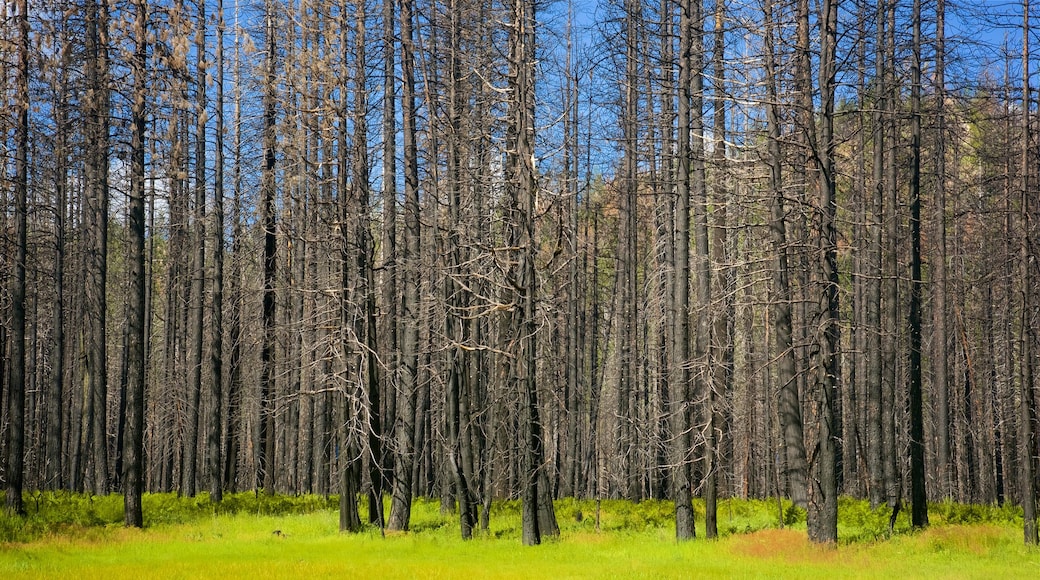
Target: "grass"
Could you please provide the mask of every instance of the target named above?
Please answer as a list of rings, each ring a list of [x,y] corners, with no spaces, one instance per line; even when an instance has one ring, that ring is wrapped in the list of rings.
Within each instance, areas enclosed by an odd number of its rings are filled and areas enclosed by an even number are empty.
[[[731,500],[721,502],[719,512],[720,540],[675,543],[670,502],[602,501],[600,530],[596,531],[594,502],[562,499],[556,506],[562,537],[531,549],[520,546],[518,502],[495,503],[489,532],[467,543],[459,539],[455,516],[442,514],[436,501],[417,500],[413,508],[412,532],[385,535],[373,527],[358,535],[339,534],[334,498],[231,495],[216,509],[205,498],[183,499],[167,494],[148,495],[145,503],[147,526],[143,531],[122,528],[120,496],[94,498],[66,493],[34,496],[28,518],[0,518],[0,577],[7,578],[338,578],[760,578],[887,578],[896,576],[930,578],[1040,578],[1040,551],[1021,545],[1021,514],[1009,509],[936,503],[931,510],[933,527],[913,533],[902,519],[893,538],[885,537],[886,516],[855,500],[842,500],[842,545],[836,549],[813,546],[806,539],[803,515],[785,505],[786,528],[778,529],[779,511],[775,502]],[[698,522],[703,523],[703,506],[698,506]]]

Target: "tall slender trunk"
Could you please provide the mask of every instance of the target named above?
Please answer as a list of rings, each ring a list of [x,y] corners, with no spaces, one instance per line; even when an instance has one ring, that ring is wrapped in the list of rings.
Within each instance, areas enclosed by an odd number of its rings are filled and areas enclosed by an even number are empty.
[[[217,27],[215,55],[216,80],[215,125],[213,228],[213,284],[211,310],[210,381],[208,393],[206,426],[207,474],[211,502],[218,502],[222,500],[223,485],[220,438],[223,409],[223,331],[225,228],[224,201],[224,32],[225,28],[223,0],[217,0],[216,9]]]
[[[806,508],[807,478],[807,463],[802,418],[801,401],[796,380],[796,363],[792,334],[792,308],[789,271],[786,215],[782,168],[781,133],[777,71],[774,37],[774,5],[772,0],[766,0],[763,10],[766,20],[765,55],[768,97],[767,118],[769,133],[770,186],[773,200],[770,227],[774,249],[778,262],[773,275],[773,311],[779,394],[778,409],[784,444],[786,467],[787,493],[796,506]]]
[[[358,281],[357,301],[361,308],[358,337],[363,340],[363,380],[368,414],[368,438],[370,491],[368,520],[382,528],[384,524],[382,505],[383,486],[382,471],[383,452],[382,447],[382,401],[380,383],[376,320],[376,297],[375,272],[373,263],[375,249],[369,217],[370,179],[368,150],[367,117],[369,108],[368,81],[367,35],[365,24],[368,15],[365,3],[359,1],[355,7],[354,70],[355,81],[354,94],[353,142],[354,186],[357,191],[355,240]]]
[[[124,522],[126,526],[143,527],[142,496],[144,489],[144,409],[146,381],[146,340],[145,199],[145,169],[147,90],[147,59],[148,49],[147,24],[149,8],[146,0],[136,0],[133,35],[135,50],[131,63],[133,82],[133,96],[131,108],[131,152],[129,214],[130,221],[129,266],[129,309],[127,319],[127,349],[126,428],[123,455]]]
[[[189,375],[186,433],[185,437],[181,492],[188,497],[195,497],[197,488],[199,433],[203,415],[201,411],[205,298],[205,262],[206,228],[205,224],[206,184],[207,67],[205,62],[206,36],[206,2],[199,2],[196,26],[195,46],[197,54],[196,81],[196,99],[194,211],[193,219],[194,223],[192,244],[194,249],[191,280],[191,353]]]
[[[837,542],[838,442],[841,434],[840,418],[835,412],[838,401],[839,289],[835,219],[837,206],[834,154],[834,114],[836,79],[837,4],[832,0],[823,0],[820,13],[821,43],[819,81],[821,110],[818,140],[810,137],[818,175],[818,204],[814,217],[817,258],[816,273],[819,296],[817,311],[818,322],[814,338],[814,367],[812,407],[815,421],[816,439],[814,447],[816,462],[808,496],[808,537],[814,542],[831,544]]]
[[[872,183],[871,218],[867,226],[868,245],[865,254],[866,267],[864,352],[866,375],[866,426],[867,442],[868,494],[872,508],[877,508],[886,499],[885,456],[883,417],[885,413],[883,406],[883,373],[881,323],[881,297],[883,248],[882,225],[885,185],[885,112],[887,108],[887,91],[884,85],[886,63],[884,45],[886,34],[885,8],[887,0],[878,0],[876,12],[875,81],[875,97],[872,118]]]
[[[524,545],[538,545],[544,536],[555,536],[559,534],[544,465],[544,448],[537,381],[537,282],[535,268],[536,248],[535,225],[535,198],[537,194],[537,177],[534,165],[535,143],[535,6],[531,0],[512,0],[512,19],[509,24],[509,140],[514,146],[508,163],[512,184],[509,205],[511,216],[509,228],[513,246],[518,248],[517,266],[513,269],[514,305],[511,315],[511,343],[515,354],[509,382],[519,387],[521,458],[522,541]]]
[[[397,380],[398,388],[397,416],[395,422],[396,451],[392,503],[388,526],[392,530],[407,530],[409,526],[415,458],[415,412],[418,387],[419,292],[420,242],[420,217],[415,85],[414,38],[413,26],[415,18],[413,0],[400,0],[400,22],[402,86],[402,103],[401,112],[403,137],[405,190],[404,195],[404,212],[403,293],[401,303],[402,332]]]
[[[397,131],[396,110],[397,86],[396,81],[395,0],[382,0],[382,26],[383,63],[382,128],[383,148],[382,171],[382,278],[380,284],[382,291],[381,309],[383,313],[383,326],[380,333],[383,338],[384,363],[387,370],[383,375],[383,386],[384,400],[381,438],[387,441],[394,431],[397,404],[396,371],[399,367],[398,318],[399,295],[398,289],[397,234]],[[383,445],[379,464],[381,468],[381,486],[384,490],[389,489],[392,460],[390,454],[391,444]]]
[[[339,508],[339,528],[341,532],[355,532],[361,529],[357,494],[361,463],[359,447],[360,437],[354,410],[358,404],[357,395],[362,392],[360,381],[362,367],[366,318],[364,314],[364,294],[366,287],[365,259],[363,255],[363,200],[367,195],[367,167],[362,167],[358,139],[364,140],[364,130],[356,125],[356,117],[351,118],[347,90],[342,90],[339,95],[337,118],[338,130],[338,169],[336,185],[340,228],[340,307],[340,343],[341,357],[338,372],[342,374],[339,383],[343,393],[337,393],[337,440]],[[339,42],[345,51],[349,45],[348,0],[340,0]],[[345,81],[351,76],[345,57],[338,72]],[[359,100],[361,90],[354,90],[354,111],[365,108]],[[353,142],[348,133],[348,124],[354,124]]]
[[[934,154],[936,167],[934,222],[935,230],[933,235],[936,253],[931,265],[933,272],[933,279],[931,295],[932,301],[934,355],[932,367],[936,412],[935,418],[938,485],[938,494],[945,499],[952,499],[955,469],[951,462],[950,425],[950,394],[948,342],[947,281],[946,170],[945,69],[945,0],[936,0],[935,57],[934,89],[936,96],[936,125],[937,135]]]
[[[229,345],[227,407],[228,411],[224,453],[223,480],[229,490],[238,490],[239,429],[241,417],[242,367],[242,283],[241,260],[243,234],[242,226],[242,131],[241,90],[241,44],[238,0],[235,0],[235,27],[233,80],[234,122],[232,188],[232,260],[228,291],[230,306],[230,316],[228,333]]]
[[[263,139],[264,163],[261,179],[261,218],[264,235],[263,266],[262,325],[259,432],[256,454],[256,486],[271,496],[275,490],[275,341],[276,292],[275,287],[277,244],[275,200],[277,186],[275,173],[276,155],[276,124],[277,120],[276,69],[277,44],[274,5],[273,0],[268,0],[265,5],[267,51],[265,61],[263,96]]]
[[[450,447],[447,456],[454,484],[454,493],[457,500],[461,537],[469,540],[477,523],[477,497],[473,485],[471,424],[469,379],[471,375],[469,349],[471,323],[466,315],[469,299],[458,279],[465,279],[460,230],[465,226],[461,213],[461,196],[463,187],[461,157],[463,127],[461,118],[464,94],[461,63],[462,57],[462,10],[459,0],[453,0],[448,7],[450,12],[447,86],[449,111],[447,145],[448,229],[448,275],[445,282],[445,300],[446,304],[445,331],[452,343],[449,347],[448,380],[446,387],[446,424]]]
[[[618,463],[618,490],[622,497],[633,500],[639,499],[639,488],[636,467],[637,444],[635,440],[635,423],[638,419],[629,411],[636,396],[637,370],[639,355],[637,341],[638,329],[636,242],[637,237],[639,172],[638,164],[639,108],[638,77],[640,1],[626,0],[625,5],[625,79],[623,85],[624,114],[621,120],[622,128],[623,168],[617,249],[618,262],[617,279],[619,295],[618,322],[618,354],[615,456]]]
[[[692,451],[691,398],[691,379],[689,365],[691,354],[690,319],[690,214],[692,166],[691,138],[692,116],[700,116],[700,110],[693,110],[693,78],[701,76],[695,69],[693,42],[695,22],[692,12],[697,0],[680,0],[678,73],[676,198],[674,220],[674,269],[672,295],[672,359],[669,366],[672,376],[669,386],[668,410],[671,418],[671,486],[676,516],[676,536],[679,541],[692,540],[696,535],[692,502],[692,479],[689,455]]]
[[[26,287],[27,233],[29,122],[30,97],[29,90],[29,57],[30,43],[28,9],[28,0],[19,0],[15,17],[19,33],[16,91],[15,177],[15,271],[11,291],[11,310],[12,322],[10,376],[7,405],[9,423],[7,427],[6,498],[5,506],[8,515],[20,515],[24,513],[23,497],[25,448],[26,350],[26,318],[25,303]]]
[[[711,319],[711,281],[712,277],[709,246],[707,176],[705,157],[704,94],[704,15],[702,3],[694,0],[689,32],[692,36],[690,94],[690,186],[692,221],[693,254],[692,272],[695,276],[694,288],[695,296],[692,363],[693,377],[692,397],[702,403],[695,404],[696,428],[709,423],[711,410],[710,404],[712,384],[710,363]],[[706,480],[711,478],[711,451],[707,440],[694,440],[694,446],[705,449],[699,475]]]
[[[107,269],[109,135],[108,36],[109,10],[108,3],[92,0],[86,5],[86,80],[90,92],[85,104],[87,140],[85,210],[87,233],[85,264],[85,308],[86,330],[83,336],[85,353],[83,370],[84,392],[82,454],[89,457],[84,466],[92,471],[84,474],[88,491],[100,494],[107,493],[109,487],[107,429],[107,302],[106,298]]]
[[[885,125],[887,134],[884,166],[886,170],[884,203],[880,213],[885,227],[885,244],[883,250],[882,284],[884,320],[882,326],[881,354],[883,371],[882,380],[882,423],[883,467],[887,504],[890,510],[890,532],[902,505],[902,495],[896,424],[898,381],[897,347],[900,339],[898,272],[899,229],[898,170],[896,157],[898,138],[897,104],[899,91],[895,77],[895,26],[896,0],[889,0],[886,4],[886,16],[887,22],[885,44],[886,60],[883,89],[886,93]]]
[[[55,240],[53,277],[55,282],[53,312],[53,342],[51,358],[52,374],[46,402],[47,413],[45,489],[52,490],[62,489],[63,483],[63,456],[62,452],[66,355],[65,325],[64,320],[66,307],[65,286],[65,268],[66,254],[65,233],[68,197],[68,180],[69,170],[66,131],[57,131],[54,155],[56,161],[54,191],[55,200],[54,217]],[[56,127],[64,127],[68,118],[68,109],[65,97],[68,90],[68,76],[65,65],[69,60],[71,44],[66,44],[61,51],[56,102],[52,104],[55,114]]]
[[[1022,98],[1021,141],[1022,145],[1020,173],[1020,227],[1022,239],[1020,245],[1019,277],[1021,300],[1019,348],[1020,368],[1020,398],[1019,443],[1021,450],[1021,475],[1024,537],[1026,545],[1037,545],[1040,541],[1037,522],[1037,491],[1036,474],[1037,470],[1035,425],[1037,416],[1033,385],[1031,320],[1033,315],[1031,308],[1031,294],[1029,268],[1032,258],[1030,248],[1029,177],[1032,161],[1029,148],[1030,136],[1030,102],[1031,98],[1029,68],[1030,51],[1029,44],[1029,0],[1024,0],[1022,24],[1023,33],[1022,64]]]
[[[577,97],[576,77],[574,71],[573,25],[574,15],[573,1],[568,3],[567,44],[564,77],[564,136],[563,140],[564,172],[566,202],[561,219],[561,225],[565,231],[567,264],[565,332],[564,343],[565,424],[564,433],[566,447],[562,453],[559,493],[560,497],[577,497],[580,486],[578,482],[579,446],[579,415],[583,396],[579,390],[581,381],[581,362],[578,273],[579,264],[577,240],[578,230],[578,199]]]
[[[672,446],[670,442],[673,424],[671,417],[673,407],[671,382],[675,376],[671,364],[676,357],[673,352],[675,344],[673,315],[675,311],[675,261],[676,131],[676,89],[675,0],[661,0],[659,8],[660,20],[660,62],[658,69],[660,87],[657,94],[660,110],[658,121],[660,166],[655,195],[656,214],[655,227],[658,261],[661,271],[658,292],[664,295],[660,307],[660,325],[657,344],[659,369],[656,408],[652,410],[660,417],[655,425],[656,451],[654,457],[658,466],[656,492],[652,497],[673,499],[670,488]],[[574,177],[575,197],[577,194],[577,157],[574,158]],[[573,234],[577,237],[577,223]],[[577,121],[575,109],[575,127]]]
[[[706,536],[710,539],[717,537],[717,518],[718,484],[721,460],[720,443],[724,434],[724,414],[731,391],[733,352],[732,328],[733,322],[733,297],[728,294],[732,285],[733,269],[728,263],[728,218],[729,190],[727,160],[727,139],[725,40],[726,14],[724,2],[720,1],[715,4],[713,32],[713,71],[714,75],[713,122],[714,149],[713,154],[714,176],[712,205],[714,218],[710,252],[712,279],[711,291],[713,327],[711,332],[710,361],[712,381],[707,392],[707,414],[708,422],[706,448],[707,470],[705,486],[706,520]]]
[[[921,13],[920,0],[913,0],[913,45],[911,99],[911,165],[910,188],[911,270],[911,291],[909,311],[909,417],[912,524],[915,528],[928,525],[927,498],[925,484],[924,434],[921,349],[922,338],[921,333],[922,272],[921,247],[921,78]]]

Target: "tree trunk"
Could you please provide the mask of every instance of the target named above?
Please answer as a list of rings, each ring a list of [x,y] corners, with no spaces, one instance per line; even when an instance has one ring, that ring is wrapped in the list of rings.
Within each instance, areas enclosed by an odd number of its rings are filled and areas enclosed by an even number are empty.
[[[881,312],[882,302],[881,297],[883,250],[882,226],[880,222],[883,215],[885,184],[885,152],[887,97],[887,91],[884,84],[886,66],[884,44],[886,36],[885,15],[886,0],[879,0],[877,4],[876,23],[875,81],[877,85],[872,123],[872,168],[873,190],[871,206],[873,217],[867,226],[868,236],[866,256],[865,321],[864,351],[867,390],[866,395],[867,402],[866,423],[867,442],[868,494],[872,508],[877,508],[887,497],[885,432],[883,427],[886,414],[884,406]]]
[[[85,106],[87,141],[85,208],[87,231],[85,297],[85,316],[86,320],[84,370],[83,452],[86,462],[85,482],[88,490],[97,494],[106,494],[109,486],[107,431],[107,297],[107,260],[109,144],[109,102],[107,45],[109,16],[107,4],[92,0],[86,6],[86,45],[87,50],[86,77],[90,93]]]
[[[943,499],[952,499],[955,469],[951,462],[950,427],[951,422],[949,398],[950,394],[948,342],[947,277],[946,163],[945,90],[945,0],[936,0],[935,61],[936,122],[938,134],[935,145],[936,172],[934,217],[935,221],[934,241],[937,254],[932,262],[933,275],[932,302],[934,355],[932,364],[936,412],[935,420],[937,456],[938,492]]]
[[[810,541],[833,545],[837,540],[838,449],[836,440],[840,437],[840,421],[835,412],[838,396],[838,346],[839,342],[837,248],[835,221],[836,205],[833,123],[836,79],[837,4],[831,0],[824,0],[820,13],[821,43],[819,78],[821,109],[819,139],[815,140],[811,131],[809,140],[816,158],[819,200],[814,218],[818,260],[816,271],[819,299],[817,316],[819,320],[814,338],[815,367],[812,403],[816,434],[814,449],[816,463],[808,497],[808,529]]]
[[[695,429],[700,430],[706,426],[704,440],[694,440],[694,447],[702,447],[704,451],[698,473],[706,489],[712,475],[712,443],[707,440],[714,437],[711,421],[712,388],[710,352],[711,346],[711,281],[712,277],[709,246],[707,179],[705,158],[704,95],[704,16],[702,3],[694,0],[691,18],[692,51],[690,55],[692,60],[690,120],[691,133],[690,152],[690,187],[692,210],[693,263],[695,300],[692,364],[693,374],[693,390],[691,394],[694,399],[703,403],[695,404],[694,410],[696,414]]]
[[[51,357],[52,373],[46,402],[47,414],[45,488],[52,491],[64,488],[62,443],[64,436],[64,401],[66,358],[66,346],[64,317],[66,308],[65,287],[64,283],[66,254],[65,231],[66,224],[69,168],[66,131],[58,131],[54,154],[56,161],[54,224],[56,238],[55,244],[53,277],[55,281],[53,315],[53,344]],[[61,49],[60,63],[61,69],[58,73],[58,89],[53,106],[56,126],[64,128],[68,119],[68,108],[65,96],[68,90],[68,74],[65,67],[70,57],[71,44],[67,44]]]
[[[264,236],[263,264],[262,333],[260,383],[260,411],[258,419],[259,433],[256,451],[256,487],[273,496],[275,489],[275,341],[276,292],[275,288],[277,241],[275,199],[277,186],[275,181],[277,104],[275,67],[277,51],[274,3],[268,0],[265,9],[267,51],[265,67],[263,134],[264,165],[261,177],[261,218]]]
[[[130,229],[129,252],[129,308],[127,318],[127,347],[126,430],[124,442],[123,459],[124,522],[127,527],[143,527],[142,498],[144,487],[144,410],[146,379],[145,323],[146,303],[145,236],[145,158],[146,142],[147,56],[148,50],[147,23],[149,8],[146,0],[136,0],[133,36],[135,47],[131,68],[134,81],[131,111],[131,124],[132,130],[129,205]]]
[[[206,441],[207,471],[210,499],[214,503],[222,501],[223,485],[220,438],[222,425],[223,385],[223,327],[225,227],[224,208],[224,24],[223,0],[217,0],[216,68],[215,139],[214,166],[213,245],[213,285],[211,310],[210,381],[207,400]]]
[[[1037,470],[1035,425],[1037,415],[1033,391],[1031,319],[1033,314],[1031,310],[1031,294],[1029,268],[1032,258],[1030,248],[1029,177],[1032,159],[1029,154],[1030,126],[1029,23],[1029,1],[1025,0],[1023,4],[1022,93],[1022,145],[1020,174],[1021,186],[1020,226],[1022,238],[1020,246],[1019,275],[1021,302],[1019,347],[1020,351],[1020,401],[1019,436],[1023,515],[1025,544],[1036,545],[1040,542],[1037,521],[1037,491],[1036,474]]]
[[[193,256],[191,284],[191,353],[189,374],[187,416],[181,491],[186,497],[195,497],[197,489],[197,474],[200,424],[203,426],[201,408],[204,331],[205,291],[205,256],[206,234],[205,220],[206,192],[206,158],[207,76],[205,58],[206,17],[205,2],[199,2],[195,44],[197,55],[196,79],[195,178],[194,223],[192,245],[195,252]]]
[[[380,308],[383,313],[383,325],[380,334],[383,338],[384,363],[387,370],[383,375],[383,392],[385,396],[382,412],[383,431],[380,435],[386,440],[391,437],[396,423],[396,371],[399,367],[398,323],[398,307],[400,297],[398,293],[397,234],[397,145],[396,106],[397,90],[396,85],[395,14],[395,0],[383,0],[382,9],[383,39],[383,73],[384,77],[382,123],[383,152],[382,169],[382,277],[381,281],[382,297]],[[391,444],[382,447],[382,456],[379,460],[381,484],[383,490],[389,489],[392,460],[390,453]]]
[[[465,278],[460,229],[465,227],[460,208],[463,187],[461,157],[463,128],[461,120],[464,90],[461,68],[462,52],[462,9],[458,0],[453,0],[450,5],[450,19],[447,86],[449,105],[447,148],[447,172],[449,233],[447,243],[448,275],[445,280],[446,334],[451,342],[448,347],[448,376],[446,388],[446,422],[449,448],[447,458],[454,485],[454,494],[457,501],[461,535],[463,539],[470,539],[477,524],[477,497],[473,484],[473,453],[469,427],[472,423],[469,381],[471,374],[469,353],[470,348],[471,323],[466,315],[469,310],[468,293],[457,280]]]
[[[30,95],[29,90],[29,60],[30,40],[29,33],[28,0],[19,0],[15,17],[19,31],[16,99],[15,174],[14,178],[15,196],[15,273],[11,290],[11,305],[12,327],[10,358],[10,379],[7,404],[8,416],[6,478],[6,512],[10,515],[21,515],[25,512],[22,495],[24,482],[25,436],[26,362],[26,317],[25,306],[26,286],[28,169]]]
[[[902,491],[896,427],[897,395],[898,389],[897,347],[900,339],[899,324],[898,259],[899,237],[897,146],[898,142],[897,104],[899,89],[895,81],[895,0],[889,0],[886,4],[887,21],[886,52],[886,67],[882,91],[886,91],[885,127],[888,134],[885,165],[886,171],[884,205],[880,213],[885,225],[885,246],[882,252],[884,261],[882,271],[883,310],[885,314],[882,326],[883,336],[881,350],[883,374],[882,379],[882,421],[883,467],[887,504],[891,511],[889,528],[891,532],[902,505],[901,495]]]
[[[711,336],[709,363],[712,369],[713,381],[709,384],[707,410],[708,423],[706,447],[707,459],[705,489],[706,516],[705,523],[707,538],[712,539],[718,536],[717,521],[718,481],[722,462],[720,449],[724,430],[724,410],[733,407],[727,400],[730,396],[733,374],[733,342],[732,337],[733,315],[733,298],[730,294],[733,273],[728,261],[727,207],[729,203],[727,156],[726,93],[725,36],[726,18],[724,2],[716,2],[714,15],[713,46],[714,97],[713,101],[714,181],[712,202],[714,218],[710,252],[712,279],[711,293],[713,326]]]
[[[671,419],[671,488],[676,514],[676,536],[679,541],[691,540],[696,536],[692,498],[692,476],[689,456],[692,452],[692,444],[690,400],[692,395],[689,365],[691,356],[690,317],[690,216],[692,165],[691,138],[692,116],[701,116],[700,109],[692,110],[694,77],[700,78],[699,67],[695,62],[693,44],[699,25],[694,19],[696,0],[680,0],[678,97],[677,114],[677,193],[674,229],[674,262],[673,287],[671,297],[673,333],[672,359],[669,366],[670,372],[668,409]]]
[[[779,390],[778,412],[783,436],[786,465],[787,492],[795,506],[806,508],[807,478],[807,463],[802,420],[802,407],[796,379],[796,363],[792,337],[791,294],[789,276],[785,198],[783,186],[778,85],[774,47],[773,1],[768,0],[764,8],[766,23],[765,49],[767,84],[770,105],[767,109],[767,120],[769,127],[770,186],[773,200],[770,226],[774,251],[779,259],[773,275],[773,311]]]
[[[911,105],[911,165],[910,188],[911,270],[911,292],[909,312],[909,370],[910,458],[911,478],[912,526],[919,528],[928,525],[927,499],[925,485],[923,404],[922,400],[921,337],[922,266],[921,253],[921,203],[920,199],[921,175],[921,17],[920,0],[913,0],[913,43]]]
[[[405,221],[403,263],[403,293],[401,303],[402,332],[398,373],[398,415],[395,419],[395,437],[397,446],[394,467],[394,482],[391,511],[388,526],[390,530],[403,531],[409,527],[415,453],[415,411],[418,388],[418,351],[420,239],[421,232],[419,195],[414,58],[414,0],[400,0],[400,19],[402,86],[402,120],[404,155],[405,198],[404,217]]]
[[[243,241],[242,220],[242,123],[241,100],[241,41],[236,15],[233,82],[234,86],[234,129],[232,187],[232,260],[228,291],[230,304],[228,337],[229,341],[227,415],[227,429],[224,452],[223,480],[228,490],[239,490],[238,470],[242,383],[242,305],[243,299],[241,266]]]

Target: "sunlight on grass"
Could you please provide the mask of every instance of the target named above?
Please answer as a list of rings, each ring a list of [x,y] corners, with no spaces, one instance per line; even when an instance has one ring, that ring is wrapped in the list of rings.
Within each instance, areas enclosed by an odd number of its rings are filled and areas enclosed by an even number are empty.
[[[454,515],[442,515],[437,501],[416,500],[412,532],[382,535],[375,526],[358,535],[339,534],[333,498],[256,498],[248,494],[235,494],[228,505],[215,508],[206,501],[153,495],[148,500],[157,512],[146,530],[125,530],[106,506],[110,499],[55,498],[52,505],[80,509],[77,513],[41,508],[22,523],[40,533],[35,538],[0,544],[0,578],[311,578],[334,577],[365,578],[723,578],[886,578],[900,576],[943,578],[1040,578],[1040,552],[1022,546],[1019,528],[986,511],[976,513],[972,524],[940,524],[922,532],[900,531],[893,538],[872,540],[873,532],[846,525],[846,534],[857,539],[834,549],[814,546],[805,539],[804,520],[788,509],[789,527],[778,529],[780,510],[775,502],[728,500],[720,503],[719,522],[723,538],[712,543],[702,539],[682,544],[675,543],[670,502],[602,501],[599,533],[595,528],[595,502],[566,499],[556,504],[563,536],[532,549],[520,546],[518,502],[495,503],[489,531],[466,543],[459,539]],[[849,500],[842,507],[846,521],[872,527],[869,507]],[[937,520],[950,520],[956,508],[947,506],[947,515]],[[697,505],[698,522],[703,522],[703,505]],[[6,530],[17,524],[11,519],[2,522]]]

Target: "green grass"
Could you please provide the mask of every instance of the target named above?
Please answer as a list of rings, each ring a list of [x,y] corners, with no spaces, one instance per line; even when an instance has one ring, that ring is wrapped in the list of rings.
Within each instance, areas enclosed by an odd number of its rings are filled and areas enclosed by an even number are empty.
[[[778,529],[780,511],[775,502],[728,500],[719,505],[720,541],[700,540],[679,544],[674,541],[671,503],[658,501],[641,502],[603,501],[598,532],[594,501],[561,500],[556,505],[562,537],[531,549],[520,546],[519,503],[502,501],[493,506],[490,531],[467,543],[459,539],[455,516],[441,514],[438,503],[418,499],[413,508],[412,533],[382,535],[375,527],[355,536],[338,533],[334,498],[232,495],[217,509],[205,498],[181,499],[169,494],[148,495],[145,502],[147,528],[131,531],[121,526],[121,497],[96,498],[67,494],[44,494],[30,500],[28,518],[0,518],[0,577],[5,578],[375,578],[806,578],[1040,578],[1040,551],[1021,545],[1021,514],[1004,508],[935,504],[931,510],[933,527],[913,533],[902,518],[893,537],[886,537],[887,515],[873,512],[862,501],[842,500],[842,545],[836,549],[813,546],[805,540],[804,516],[785,504],[786,528]],[[697,522],[703,525],[703,505],[697,505]]]

